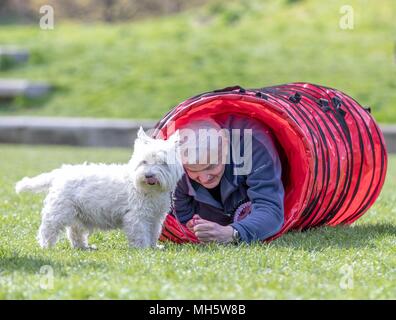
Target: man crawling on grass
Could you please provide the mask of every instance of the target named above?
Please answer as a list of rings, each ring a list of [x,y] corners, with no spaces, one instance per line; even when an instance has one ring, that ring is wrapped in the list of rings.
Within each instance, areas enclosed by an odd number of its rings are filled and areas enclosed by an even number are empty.
[[[266,239],[276,234],[282,227],[284,220],[284,189],[281,178],[281,162],[270,131],[262,123],[250,118],[232,116],[222,120],[203,119],[188,123],[180,128],[182,143],[182,161],[186,173],[179,182],[174,193],[174,213],[182,223],[186,225],[196,236],[200,242],[211,242],[226,243],[243,241],[248,243]]]

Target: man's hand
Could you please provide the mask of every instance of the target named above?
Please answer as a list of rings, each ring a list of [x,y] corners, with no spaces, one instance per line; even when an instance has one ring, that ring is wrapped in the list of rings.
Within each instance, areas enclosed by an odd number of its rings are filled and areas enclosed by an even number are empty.
[[[228,243],[233,241],[233,227],[229,226],[222,226],[214,222],[203,219],[196,214],[191,220],[187,222],[186,226],[195,233],[200,242],[211,242]]]

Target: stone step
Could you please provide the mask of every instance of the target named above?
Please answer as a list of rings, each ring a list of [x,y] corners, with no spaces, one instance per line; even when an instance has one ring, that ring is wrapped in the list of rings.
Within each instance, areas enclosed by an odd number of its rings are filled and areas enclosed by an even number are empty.
[[[121,120],[101,119],[79,118],[61,118],[39,117],[0,117],[0,143],[25,144],[53,144],[96,147],[131,147],[136,136],[138,130],[141,126],[146,130],[154,128],[157,121],[153,120]],[[389,153],[396,153],[396,125],[380,125],[384,135]]]
[[[8,61],[10,61],[14,63],[21,63],[26,62],[29,58],[29,52],[26,50],[15,47],[9,46],[0,46],[0,60],[4,59]]]
[[[48,144],[99,147],[132,147],[137,134],[138,129],[142,126],[145,130],[153,128],[156,122],[152,120],[117,120],[101,119],[79,118],[58,118],[36,117],[0,117],[0,143],[25,144]]]
[[[380,126],[382,131],[383,132],[387,147],[388,154],[389,153],[396,153],[396,124],[393,124],[389,125],[382,125]]]
[[[32,82],[28,80],[18,79],[0,79],[0,98],[13,98],[19,96],[24,96],[30,98],[35,98],[43,96],[48,94],[51,89],[51,85],[41,82]]]

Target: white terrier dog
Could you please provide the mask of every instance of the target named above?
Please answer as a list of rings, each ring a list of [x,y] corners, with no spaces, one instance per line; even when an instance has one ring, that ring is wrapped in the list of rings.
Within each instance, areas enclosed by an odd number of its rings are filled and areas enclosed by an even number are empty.
[[[88,236],[94,229],[110,229],[121,228],[127,236],[130,246],[142,248],[156,246],[166,214],[170,210],[171,194],[184,172],[180,159],[180,145],[179,131],[172,135],[168,140],[152,139],[140,128],[134,147],[134,153],[128,164],[122,165],[113,164],[109,165],[99,164],[65,165],[48,173],[42,174],[33,178],[24,178],[16,184],[16,192],[28,191],[37,192],[48,192],[42,212],[42,221],[38,235],[39,244],[43,248],[51,247],[56,243],[59,233],[66,228],[68,238],[74,248],[89,249]]]

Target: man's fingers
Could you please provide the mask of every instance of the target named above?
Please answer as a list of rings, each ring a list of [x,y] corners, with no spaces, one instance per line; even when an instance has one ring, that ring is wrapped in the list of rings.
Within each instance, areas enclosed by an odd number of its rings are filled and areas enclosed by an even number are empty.
[[[187,228],[192,229],[193,229],[194,224],[193,220],[189,220],[186,224]]]
[[[195,217],[191,220],[193,220],[193,231],[200,242],[209,242],[216,241],[216,229],[217,223],[212,222],[201,218],[195,218]]]
[[[213,225],[209,223],[203,223],[201,224],[195,225],[193,228],[194,232],[205,231],[211,230],[213,229]]]
[[[195,225],[210,223],[214,223],[213,222],[200,218],[199,219],[195,219],[194,222]]]
[[[199,240],[200,241],[205,242],[214,241],[214,238],[212,234],[206,231],[198,231],[200,232],[196,232],[195,234]]]

